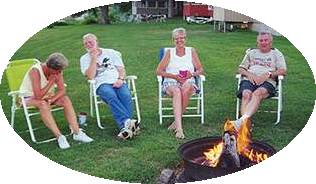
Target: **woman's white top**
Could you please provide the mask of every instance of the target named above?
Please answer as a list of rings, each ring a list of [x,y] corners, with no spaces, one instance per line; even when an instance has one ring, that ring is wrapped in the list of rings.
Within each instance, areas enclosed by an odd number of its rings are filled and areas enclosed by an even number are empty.
[[[20,87],[20,92],[24,93],[23,94],[23,96],[34,96],[32,85],[32,83],[30,75],[30,71],[33,69],[37,69],[39,71],[40,77],[40,84],[41,88],[45,87],[48,83],[48,81],[45,76],[41,66],[41,63],[37,63],[30,67],[30,68],[26,73]],[[51,88],[48,93],[52,91],[54,89],[52,88]]]
[[[165,70],[168,73],[175,74],[175,75],[179,74],[179,71],[187,70],[193,73],[195,69],[192,61],[192,48],[190,47],[185,47],[185,54],[182,56],[181,57],[176,54],[176,48],[170,48],[170,59],[168,64]],[[167,78],[166,79],[165,77],[164,82],[177,82],[175,79]],[[192,80],[193,78],[189,79]]]

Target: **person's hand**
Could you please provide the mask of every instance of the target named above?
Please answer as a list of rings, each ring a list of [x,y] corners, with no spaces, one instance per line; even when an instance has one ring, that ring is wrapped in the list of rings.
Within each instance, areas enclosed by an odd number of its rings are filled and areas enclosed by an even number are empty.
[[[47,102],[48,106],[49,105],[53,104],[53,100],[51,96],[48,96],[43,99],[43,100]]]
[[[256,85],[259,85],[265,82],[269,77],[269,73],[265,73],[259,76],[255,76],[255,79],[254,80]]]
[[[183,84],[187,79],[184,78],[179,75],[175,75],[174,78],[175,80],[181,84]]]
[[[96,62],[97,60],[98,54],[98,50],[96,49],[92,49],[94,50],[90,50],[89,52],[91,59],[91,60]]]
[[[49,98],[48,100],[47,98],[47,102],[49,106],[50,105],[54,102],[51,101],[53,100]]]
[[[57,75],[59,74],[52,74],[54,75],[50,75],[48,78],[48,81],[53,84],[54,83],[56,83],[59,76]]]
[[[186,79],[189,79],[193,77],[193,73],[192,73],[189,71],[187,71]]]
[[[113,85],[114,88],[119,88],[123,85],[124,81],[122,79],[118,79]]]
[[[248,74],[247,77],[248,79],[252,84],[257,85],[260,80],[259,77],[251,73],[252,74]]]

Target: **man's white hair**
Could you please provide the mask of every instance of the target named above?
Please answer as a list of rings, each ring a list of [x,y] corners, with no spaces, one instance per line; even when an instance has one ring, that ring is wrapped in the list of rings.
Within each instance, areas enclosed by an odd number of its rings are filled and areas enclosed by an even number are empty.
[[[262,36],[264,35],[268,35],[271,41],[273,40],[273,36],[272,36],[271,32],[267,31],[261,31],[263,32],[259,32],[257,38],[257,39]]]

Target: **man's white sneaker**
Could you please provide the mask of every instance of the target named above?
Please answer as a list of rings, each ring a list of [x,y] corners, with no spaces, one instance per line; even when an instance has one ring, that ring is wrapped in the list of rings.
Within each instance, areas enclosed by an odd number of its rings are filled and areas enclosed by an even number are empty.
[[[242,118],[240,118],[238,119],[234,121],[233,120],[235,128],[238,130],[241,126],[241,125],[243,122]]]
[[[135,129],[135,124],[137,121],[138,120],[132,119],[130,121],[130,119],[126,121],[124,125],[124,128],[128,129],[132,132],[134,132],[136,128]]]
[[[66,149],[70,147],[70,146],[65,136],[63,135],[62,135],[58,137],[57,140],[58,144],[61,149]]]
[[[116,135],[120,138],[125,140],[130,139],[133,137],[133,132],[130,130],[126,128],[122,128],[118,135]]]
[[[73,137],[73,139],[76,141],[85,142],[83,143],[88,143],[93,141],[93,139],[88,136],[81,130],[79,130],[79,131],[76,135],[74,132]]]
[[[137,121],[139,120],[134,120],[136,121],[135,124],[135,129],[133,133],[133,135],[139,135],[140,133],[140,122]]]

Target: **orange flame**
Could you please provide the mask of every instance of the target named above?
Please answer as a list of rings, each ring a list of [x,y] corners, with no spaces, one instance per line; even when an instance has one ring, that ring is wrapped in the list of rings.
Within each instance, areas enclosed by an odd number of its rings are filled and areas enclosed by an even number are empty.
[[[251,160],[253,162],[258,163],[268,158],[268,155],[265,153],[261,153],[252,149],[251,150],[249,145],[252,143],[250,132],[251,121],[249,119],[245,119],[238,131],[236,128],[233,121],[231,121],[227,120],[224,125],[224,131],[227,131],[231,134],[235,134],[237,138],[237,148],[238,154],[242,155],[247,158]],[[219,162],[219,159],[221,155],[223,148],[223,142],[220,142],[212,148],[208,149],[204,154],[206,158],[206,159],[211,167],[216,167]]]
[[[257,152],[252,149],[249,151],[250,150],[243,152],[243,155],[250,159],[253,162],[258,163],[268,158],[267,154],[263,153],[261,153]]]
[[[238,131],[237,140],[237,145],[238,153],[241,154],[247,150],[250,143],[252,142],[250,137],[251,137],[250,133],[250,129],[251,123],[249,119],[246,119],[242,124]]]
[[[209,149],[205,152],[204,153],[205,156],[207,161],[208,161],[209,166],[214,167],[216,167],[219,161],[219,159],[221,155],[223,148],[223,142],[220,142],[220,143],[216,145],[212,148]]]

